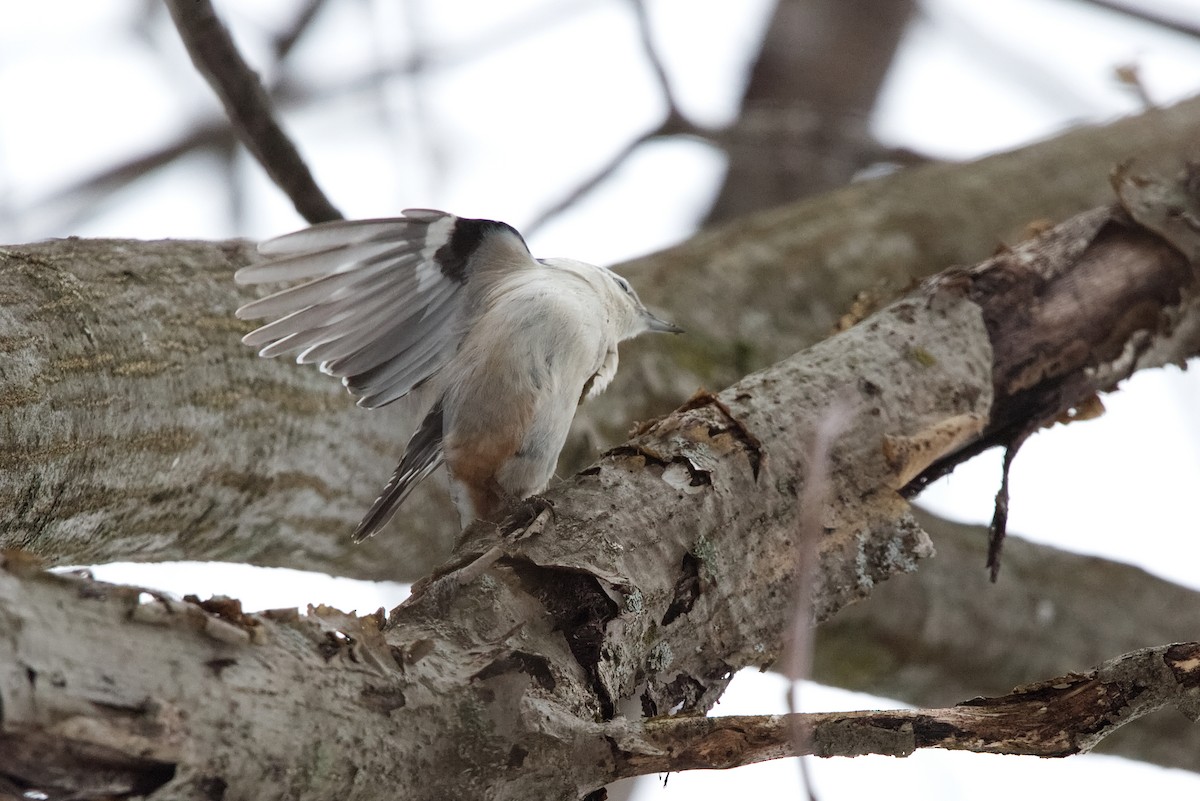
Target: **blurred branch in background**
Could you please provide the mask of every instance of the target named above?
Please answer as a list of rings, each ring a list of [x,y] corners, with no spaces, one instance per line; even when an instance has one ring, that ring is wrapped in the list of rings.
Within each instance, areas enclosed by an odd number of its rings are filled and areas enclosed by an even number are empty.
[[[691,136],[703,139],[717,139],[721,131],[694,123],[684,112],[678,102],[666,69],[655,47],[653,33],[644,0],[627,0],[635,17],[642,53],[650,67],[666,108],[661,122],[628,142],[614,153],[605,163],[563,196],[548,207],[524,227],[527,235],[531,235],[542,227],[573,206],[613,175],[643,145],[654,140],[678,136]]]
[[[725,151],[730,162],[723,186],[706,219],[715,222],[842,185],[863,168],[884,159],[910,164],[924,160],[909,152],[879,145],[867,128],[875,100],[915,4],[910,0],[898,0],[883,4],[870,0],[780,0],[776,6],[747,85],[740,113],[729,127],[714,128],[695,123],[680,105],[657,49],[643,0],[630,0],[637,22],[640,42],[666,107],[662,121],[618,150],[605,164],[539,215],[526,231],[534,231],[568,209],[615,173],[644,143],[663,138],[683,136],[705,140]]]
[[[295,146],[282,129],[274,114],[271,102],[258,77],[241,56],[229,32],[217,17],[209,0],[166,0],[166,5],[197,70],[203,75],[220,99],[239,139],[255,157],[270,177],[291,200],[302,217],[311,223],[342,219],[342,215],[324,195]]]
[[[725,179],[705,221],[710,224],[845,185],[855,174],[878,161],[902,159],[915,161],[877,143],[868,126],[877,97],[916,4],[910,0],[880,3],[875,0],[779,0],[746,85],[738,117],[719,139],[729,159]]]
[[[1200,38],[1200,25],[1146,6],[1135,2],[1123,2],[1119,0],[1082,0],[1088,4],[1114,12],[1127,17],[1149,23],[1159,27],[1189,36]]]

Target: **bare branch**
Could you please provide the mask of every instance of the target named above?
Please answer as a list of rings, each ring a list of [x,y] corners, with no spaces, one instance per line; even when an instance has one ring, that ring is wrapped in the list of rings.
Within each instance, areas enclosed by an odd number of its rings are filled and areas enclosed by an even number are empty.
[[[1149,23],[1158,27],[1192,37],[1200,38],[1200,25],[1161,13],[1155,9],[1133,4],[1119,0],[1084,0],[1089,4],[1138,20]]]
[[[274,37],[273,48],[276,60],[281,62],[287,59],[294,47],[311,28],[312,24],[328,0],[306,0],[304,4],[288,27]]]
[[[234,135],[227,118],[202,123],[149,151],[104,169],[45,197],[23,211],[28,216],[48,214],[56,219],[49,227],[60,231],[71,230],[82,220],[87,219],[98,210],[106,207],[100,199],[121,190],[153,171],[191,153],[208,151],[222,152],[234,143]]]
[[[663,96],[667,108],[662,123],[632,140],[614,154],[605,164],[538,215],[535,219],[523,226],[527,234],[532,234],[587,195],[619,169],[640,146],[654,139],[682,135],[715,140],[722,136],[722,131],[705,127],[691,121],[682,111],[678,104],[664,65],[655,47],[644,0],[630,0],[639,34],[639,40]]]
[[[182,40],[199,72],[203,75],[222,102],[241,140],[276,184],[292,201],[298,213],[310,223],[341,219],[342,215],[324,195],[295,147],[275,118],[270,100],[257,75],[242,58],[228,31],[217,17],[209,0],[167,0],[167,5]]]
[[[614,174],[637,149],[644,143],[662,135],[660,128],[647,132],[629,142],[614,154],[588,178],[580,183],[561,198],[553,203],[536,217],[522,227],[527,235],[532,235],[588,194]]]
[[[650,719],[617,753],[623,776],[694,769],[725,769],[788,756],[850,757],[871,754],[905,757],[924,747],[982,753],[1063,757],[1087,752],[1123,725],[1159,709],[1174,707],[1194,721],[1200,720],[1200,641],[1144,649],[1122,655],[1084,673],[1076,673],[1017,688],[1006,696],[972,699],[951,708],[840,713],[804,713],[780,716],[681,717]],[[804,749],[798,749],[790,732],[797,723],[813,732]]]
[[[1133,566],[1035,544],[1010,535],[1005,546],[1003,579],[993,585],[981,567],[987,557],[987,526],[959,526],[918,511],[915,518],[930,535],[938,552],[915,573],[894,577],[875,589],[867,602],[851,605],[817,628],[814,679],[821,683],[895,699],[915,707],[942,707],[973,695],[1001,695],[1034,677],[1054,676],[1153,644],[1192,640],[1200,630],[1200,592],[1168,582]],[[1200,772],[1200,726],[1192,726],[1185,718],[1167,711],[1146,716],[1103,741],[1095,750],[1162,766]]]
[[[668,109],[668,116],[684,117],[674,93],[672,85],[654,42],[652,29],[646,7],[645,0],[629,0],[634,16],[639,35],[639,40],[645,57],[650,66]]]

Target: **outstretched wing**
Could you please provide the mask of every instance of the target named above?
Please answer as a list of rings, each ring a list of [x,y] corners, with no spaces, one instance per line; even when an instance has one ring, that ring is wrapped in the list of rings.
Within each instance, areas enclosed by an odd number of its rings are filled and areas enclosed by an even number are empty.
[[[443,415],[440,398],[428,413],[408,443],[400,463],[382,492],[353,533],[353,542],[360,542],[376,533],[392,518],[400,505],[416,485],[442,464]]]
[[[467,322],[469,299],[499,276],[513,270],[538,268],[517,230],[501,222],[461,218],[439,211],[409,208],[398,218],[324,223],[265,242],[258,249],[268,260],[238,270],[234,279],[243,284],[305,281],[240,307],[236,315],[242,319],[276,318],[242,338],[266,357],[295,353],[298,363],[317,363],[322,371],[340,378],[362,407],[375,408],[397,400],[435,373],[456,350]]]

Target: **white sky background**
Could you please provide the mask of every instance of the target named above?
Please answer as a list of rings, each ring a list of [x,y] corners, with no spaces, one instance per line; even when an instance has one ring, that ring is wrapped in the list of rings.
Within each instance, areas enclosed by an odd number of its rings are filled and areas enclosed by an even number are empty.
[[[532,220],[633,137],[658,123],[662,107],[624,4],[616,0],[583,2],[430,0],[409,5],[377,1],[334,4],[319,37],[294,55],[303,75],[326,87],[360,66],[395,62],[414,45],[451,64],[428,71],[418,82],[389,81],[382,113],[371,92],[286,118],[323,189],[348,216],[381,216],[409,206],[430,206],[522,224]],[[159,17],[151,38],[137,39],[129,31],[144,6],[127,0],[0,0],[0,242],[62,235],[213,238],[274,235],[302,225],[290,206],[243,154],[238,171],[246,225],[233,225],[226,177],[215,158],[193,157],[104,201],[98,215],[75,223],[62,203],[16,219],[13,213],[116,161],[136,155],[220,112]],[[1112,79],[1114,66],[1136,62],[1152,98],[1163,104],[1200,91],[1200,42],[1065,0],[924,0],[925,13],[909,32],[877,113],[876,132],[889,141],[943,157],[967,158],[1020,145],[1076,122],[1108,119],[1138,110],[1136,98]],[[1128,561],[1182,584],[1200,589],[1200,541],[1194,500],[1200,483],[1200,379],[1172,369],[1142,374],[1105,400],[1109,412],[1099,420],[1040,432],[1013,463],[1010,530],[1046,543]],[[1140,794],[1200,798],[1200,776],[1093,756],[1061,761],[924,752],[905,760],[870,758],[814,762],[817,789],[828,799],[882,793],[894,798],[1126,797],[1134,781]],[[673,142],[646,146],[601,188],[530,239],[534,252],[612,263],[686,238],[719,184],[723,159],[703,143]],[[765,0],[659,0],[650,4],[659,47],[685,110],[701,123],[718,124],[731,120],[770,4]],[[146,566],[101,572],[102,577],[203,594],[221,592],[243,598],[251,609],[323,602],[363,611],[397,603],[404,589],[316,577],[238,567]],[[644,783],[638,798],[717,799],[750,789],[766,799],[795,797],[796,767],[784,762],[730,772],[673,775],[667,784]],[[927,492],[922,501],[947,516],[979,522],[990,520],[1000,461],[993,452],[968,464]],[[265,39],[299,4],[293,0],[263,0],[219,5],[250,59],[261,64]],[[716,711],[720,714],[782,711],[782,691],[773,677],[742,674]],[[807,709],[864,708],[894,703],[812,687],[803,696]],[[1200,20],[1200,0],[1143,1],[1187,19]]]

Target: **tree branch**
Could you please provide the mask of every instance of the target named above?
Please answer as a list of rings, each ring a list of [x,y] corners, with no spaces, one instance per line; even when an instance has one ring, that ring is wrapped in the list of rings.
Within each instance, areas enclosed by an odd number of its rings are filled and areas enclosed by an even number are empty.
[[[868,125],[876,99],[916,3],[912,0],[894,0],[883,4],[867,0],[778,0],[756,59],[748,77],[739,115],[717,142],[727,152],[728,170],[704,226],[843,186],[865,167],[894,155],[873,138]]]
[[[274,116],[271,102],[257,75],[242,58],[229,32],[217,17],[209,0],[166,0],[166,4],[182,40],[196,68],[205,78],[221,101],[240,139],[276,184],[292,201],[298,213],[310,223],[342,219],[342,215],[321,191],[299,153]]]
[[[344,389],[315,372],[259,359],[238,340],[251,327],[232,316],[239,301],[231,275],[250,258],[247,243],[128,242],[60,240],[18,248],[0,248],[0,285],[7,287],[0,309],[0,349],[8,360],[0,381],[0,409],[7,434],[0,446],[0,546],[35,550],[59,565],[123,560],[215,559],[329,570],[380,578],[396,578],[396,540],[349,548],[352,523],[369,506],[403,445],[404,407],[369,414],[347,402]],[[419,554],[422,544],[420,520],[440,521],[434,491],[415,499],[409,545]],[[434,540],[431,549],[444,554],[445,546]]]
[[[641,340],[623,344],[623,367],[606,393],[583,407],[560,468],[571,471],[591,460],[597,444],[621,441],[631,419],[647,419],[663,413],[698,386],[723,387],[829,335],[852,308],[876,309],[921,279],[954,264],[972,264],[1028,236],[1029,224],[1057,221],[1112,201],[1110,174],[1114,166],[1132,159],[1146,169],[1178,164],[1192,152],[1200,122],[1200,98],[1102,126],[1076,129],[1050,140],[967,164],[932,164],[734,220],[698,234],[677,246],[617,267],[632,278],[645,302],[666,308],[689,333],[668,342]]]
[[[1012,538],[1006,546],[1002,581],[990,585],[982,568],[986,553],[986,527],[954,525],[917,511],[917,521],[931,536],[938,553],[915,573],[897,576],[875,589],[869,601],[848,607],[816,629],[814,678],[821,683],[893,698],[921,707],[939,707],[973,694],[997,695],[1033,677],[1055,675],[1157,643],[1185,641],[1200,631],[1200,592],[1175,585],[1130,565],[1073,553]],[[1176,714],[1157,713],[1135,722],[1101,743],[1097,750],[1168,767],[1200,772],[1200,729]]]
[[[1200,38],[1200,25],[1161,13],[1154,9],[1145,7],[1120,0],[1084,0],[1089,4],[1121,15],[1133,19],[1148,23],[1155,26],[1194,38]]]
[[[725,769],[790,756],[850,757],[871,754],[905,757],[924,747],[981,753],[1064,757],[1088,752],[1117,729],[1149,713],[1172,706],[1194,722],[1200,719],[1200,642],[1190,642],[1149,648],[1122,655],[1084,673],[1075,673],[1017,688],[1005,696],[973,699],[947,709],[932,709],[756,716],[654,718],[646,721],[636,735],[617,746],[617,762],[629,776],[694,769]],[[795,726],[810,732],[806,748],[797,748],[792,732]]]

